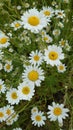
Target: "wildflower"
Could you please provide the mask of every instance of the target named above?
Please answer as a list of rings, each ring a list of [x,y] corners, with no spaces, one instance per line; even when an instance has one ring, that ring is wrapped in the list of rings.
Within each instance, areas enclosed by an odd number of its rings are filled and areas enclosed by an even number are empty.
[[[63,19],[65,16],[64,10],[56,10],[55,13],[57,18],[59,18]]]
[[[64,63],[63,65],[61,62],[61,64],[57,66],[58,72],[62,73],[66,71],[66,67]]]
[[[9,41],[9,37],[5,35],[5,32],[4,34],[1,30],[0,33],[0,48],[6,47],[6,48],[10,45]]]
[[[41,64],[43,61],[43,53],[42,55],[41,51],[36,50],[35,52],[33,51],[30,53],[29,60],[30,58],[29,62],[33,65],[41,65]]]
[[[54,121],[58,120],[58,122],[62,124],[63,122],[63,118],[64,120],[67,116],[68,117],[67,111],[68,113],[69,111],[69,109],[65,108],[64,109],[64,104],[58,104],[57,102],[57,105],[54,101],[52,104],[52,106],[48,105],[49,112],[47,112],[48,116],[49,119],[50,117],[50,121]]]
[[[39,31],[43,29],[43,28],[47,26],[47,20],[45,16],[43,14],[42,16],[42,12],[41,14],[37,9],[33,8],[34,9],[31,9],[25,12],[21,17],[22,23],[24,28],[29,30],[34,33],[39,33]]]
[[[59,36],[61,32],[59,29],[55,29],[54,31],[53,29],[53,35],[55,36]]]
[[[43,114],[45,113],[40,111],[38,112],[37,110],[37,112],[32,114],[31,116],[32,124],[34,124],[35,127],[37,125],[39,127],[45,125],[45,122],[46,118]]]
[[[17,7],[17,10],[21,10],[21,6],[19,4]]]
[[[42,40],[46,42],[47,43],[51,43],[53,39],[48,35],[46,34],[47,35],[43,35]]]
[[[44,8],[40,11],[47,17],[47,19],[50,21],[49,19],[54,15],[54,11],[52,7],[42,7]]]
[[[8,72],[12,71],[13,68],[12,61],[7,61],[5,65],[4,64],[4,69],[7,73]]]
[[[53,66],[56,65],[60,65],[61,61],[60,63],[60,60],[64,59],[64,54],[62,52],[62,48],[59,46],[54,45],[50,45],[49,47],[48,45],[48,49],[45,49],[45,53],[44,60],[45,60],[47,64],[49,64]]]
[[[8,91],[7,91],[6,95],[6,99],[11,105],[16,104],[20,103],[19,102],[19,95],[17,89],[13,88],[11,89]]]
[[[19,98],[22,100],[30,100],[34,94],[35,90],[34,89],[34,85],[23,82],[24,83],[21,83],[18,87]]]
[[[14,28],[15,31],[20,28],[22,27],[22,22],[18,20],[15,21],[9,25]]]
[[[4,107],[6,115],[6,118],[9,118],[14,112],[14,107],[9,105],[8,105]]]
[[[37,107],[33,107],[31,110],[31,114],[33,114],[37,112],[38,112],[38,108]]]
[[[1,78],[0,81],[0,93],[5,93],[6,89],[6,87],[3,80]]]
[[[0,122],[5,121],[6,117],[5,111],[4,108],[0,108]]]
[[[65,46],[68,42],[68,40],[64,40],[63,37],[59,42],[61,47],[65,47]]]
[[[32,66],[27,66],[26,69],[25,68],[23,75],[22,73],[22,77],[24,81],[25,82],[26,82],[30,84],[33,84],[37,86],[40,86],[41,81],[45,80],[44,79],[44,74],[42,69],[40,68],[42,67]]]

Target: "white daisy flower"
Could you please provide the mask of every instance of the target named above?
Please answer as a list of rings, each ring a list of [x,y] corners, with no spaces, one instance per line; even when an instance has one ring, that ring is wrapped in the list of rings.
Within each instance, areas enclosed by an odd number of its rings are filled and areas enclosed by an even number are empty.
[[[61,62],[61,64],[57,66],[58,72],[62,73],[66,71],[66,67],[64,63],[63,65]]]
[[[3,66],[1,62],[0,64],[0,70],[4,69],[3,68]]]
[[[39,33],[39,31],[43,29],[43,28],[47,26],[47,20],[45,16],[36,9],[34,8],[32,9],[31,9],[27,11],[22,15],[24,16],[21,16],[22,23],[24,28],[30,30],[31,30],[31,32],[35,33]]]
[[[6,47],[6,48],[10,45],[9,41],[9,37],[5,35],[1,30],[0,33],[0,48]]]
[[[37,107],[33,107],[31,110],[31,114],[33,114],[37,112],[38,112],[38,108]]]
[[[4,108],[0,108],[0,122],[1,122],[5,121],[6,117],[6,116]]]
[[[19,97],[18,90],[14,88],[10,89],[9,91],[7,91],[6,95],[6,99],[11,105],[16,104],[18,104],[20,100],[19,101]]]
[[[64,59],[64,54],[62,52],[62,48],[59,46],[54,45],[50,45],[49,44],[48,49],[45,49],[45,53],[44,56],[45,54],[44,59],[46,62],[46,63],[52,65],[52,66],[57,65],[55,66],[60,65],[61,61],[60,60]]]
[[[67,111],[68,113],[69,111],[69,109],[65,108],[64,109],[64,104],[58,104],[57,102],[57,105],[54,101],[52,104],[52,106],[48,105],[49,112],[47,112],[48,116],[49,119],[50,117],[50,121],[54,121],[58,120],[58,122],[62,124],[63,122],[63,118],[64,120],[67,116],[68,117]]]
[[[43,9],[41,11],[47,18],[52,18],[50,17],[54,16],[54,11],[52,7],[43,7]],[[48,19],[48,20],[49,20],[50,19]]]
[[[35,90],[34,89],[34,85],[23,82],[24,83],[21,83],[18,87],[19,98],[22,100],[31,100],[31,99],[34,94]]]
[[[29,62],[33,65],[41,65],[41,64],[43,61],[43,53],[42,55],[41,51],[36,50],[35,52],[33,51],[30,53],[29,60],[30,58]]]
[[[6,115],[6,119],[10,117],[14,112],[14,107],[9,105],[8,105],[4,107]]]
[[[33,84],[37,86],[40,86],[41,82],[42,81],[43,81],[45,77],[44,76],[43,70],[42,70],[40,66],[39,68],[36,66],[27,66],[26,69],[25,69],[23,74],[22,77],[24,81],[24,82],[28,82],[29,84]]]
[[[68,42],[68,40],[64,40],[63,37],[59,42],[59,43],[61,47],[65,47],[65,46]]]
[[[22,22],[18,20],[15,21],[9,25],[14,28],[15,31],[20,28],[22,27]]]
[[[0,93],[5,93],[6,89],[6,87],[3,80],[1,78],[0,81]]]
[[[54,29],[53,32],[54,37],[55,36],[59,36],[61,32],[59,29]]]
[[[63,19],[65,16],[64,10],[56,10],[55,13],[57,18],[59,18]]]
[[[46,116],[45,118],[44,113],[45,112],[38,111],[40,112],[33,113],[31,116],[32,124],[34,124],[34,126],[38,126],[39,127],[45,125]]]
[[[4,70],[7,72],[11,72],[13,68],[12,61],[7,61],[5,65],[4,66]]]
[[[18,127],[19,128],[15,128],[12,130],[22,130],[22,129]]]
[[[47,43],[51,43],[53,40],[50,36],[46,34],[47,35],[43,35],[42,38],[42,40],[46,42]]]
[[[3,57],[3,53],[0,49],[0,59],[1,61]]]

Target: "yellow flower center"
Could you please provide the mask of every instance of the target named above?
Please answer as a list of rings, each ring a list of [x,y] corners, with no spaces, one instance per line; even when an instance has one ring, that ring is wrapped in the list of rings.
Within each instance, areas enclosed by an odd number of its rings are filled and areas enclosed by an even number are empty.
[[[54,109],[54,113],[53,111],[54,115],[58,116],[61,115],[62,111],[61,108],[57,107],[55,108]]]
[[[7,64],[6,67],[7,70],[9,70],[11,66],[9,65],[11,64]]]
[[[50,58],[48,59],[55,60],[58,58],[58,53],[53,51],[51,51],[48,56]]]
[[[35,61],[37,61],[41,58],[37,55],[35,55],[34,58]]]
[[[9,115],[11,114],[11,110],[9,109],[7,109],[6,114]]]
[[[59,67],[60,70],[63,70],[64,68],[63,64],[62,66],[61,64]]]
[[[28,78],[33,81],[36,81],[38,79],[39,75],[37,71],[33,70],[32,71],[28,73]]]
[[[39,18],[36,16],[30,16],[28,19],[28,23],[33,26],[37,26],[40,22]]]
[[[41,121],[41,117],[42,116],[38,115],[35,117],[36,121]]]
[[[20,27],[20,23],[16,23],[15,26],[16,28]]]
[[[44,37],[44,41],[48,40],[48,37]]]
[[[0,85],[0,91],[2,89],[2,85]]]
[[[22,88],[22,93],[26,95],[28,95],[30,92],[30,88],[28,86],[24,86],[23,90]]]
[[[4,115],[3,112],[0,112],[0,117],[1,119]]]
[[[63,41],[65,40],[61,41],[61,45],[65,46],[63,45],[65,45],[65,41]]]
[[[13,92],[11,95],[12,99],[17,99],[18,97],[16,92]]]
[[[0,43],[3,44],[5,44],[7,42],[7,38],[5,37],[4,37],[0,39]]]
[[[46,10],[45,12],[44,10],[44,14],[47,16],[51,15],[50,14],[50,11]]]

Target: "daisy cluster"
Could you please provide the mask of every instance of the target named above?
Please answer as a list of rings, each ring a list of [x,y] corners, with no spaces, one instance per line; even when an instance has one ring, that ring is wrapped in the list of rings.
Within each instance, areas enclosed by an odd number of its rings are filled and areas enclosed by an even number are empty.
[[[65,87],[67,80],[66,78],[65,80],[65,84],[63,83],[63,86],[60,85],[60,76],[64,82],[64,79],[68,73],[67,59],[68,53],[70,53],[71,48],[69,40],[70,39],[62,35],[67,32],[65,32],[64,28],[68,22],[68,18],[66,10],[60,8],[57,2],[53,1],[50,6],[42,6],[41,10],[37,7],[35,3],[32,4],[36,6],[31,8],[30,7],[29,3],[25,3],[23,2],[22,6],[18,5],[17,7],[13,5],[12,9],[15,13],[15,17],[13,16],[10,17],[10,21],[7,22],[9,23],[4,23],[4,31],[1,27],[0,32],[0,98],[1,102],[0,109],[0,117],[1,127],[6,126],[7,129],[22,117],[22,112],[26,111],[26,108],[28,111],[28,104],[30,104],[29,110],[31,108],[31,114],[30,118],[34,126],[40,127],[46,124],[47,120],[52,121],[57,121],[59,125],[59,127],[64,125],[63,124],[63,118],[64,120],[68,116],[67,112],[69,112],[69,108],[64,108],[65,103],[61,104],[53,102],[52,103],[52,106],[48,104],[48,112],[43,112],[38,110],[38,107],[33,107],[32,109],[33,104],[37,104],[39,106],[38,104],[43,101],[49,100],[46,98],[48,97],[49,99],[48,93],[50,94],[50,98],[51,96],[53,101],[54,100],[53,93],[54,91],[55,93],[63,88],[63,92],[67,90]],[[11,127],[12,130],[22,130],[19,125],[13,125],[17,127]],[[69,4],[69,0],[63,0],[61,4]],[[10,8],[8,8],[9,10],[9,16],[10,14]],[[41,102],[41,97],[42,97],[42,101]],[[23,118],[25,118],[24,116],[23,114]],[[51,89],[49,87],[50,85]]]

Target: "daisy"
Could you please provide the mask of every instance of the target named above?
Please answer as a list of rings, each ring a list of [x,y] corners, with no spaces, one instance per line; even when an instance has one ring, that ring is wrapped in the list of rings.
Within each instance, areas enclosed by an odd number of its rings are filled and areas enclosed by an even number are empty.
[[[7,91],[6,95],[6,99],[11,105],[16,104],[20,103],[19,102],[19,95],[17,89],[13,88],[11,89],[8,91]]]
[[[24,28],[29,30],[34,33],[39,33],[39,31],[43,29],[43,28],[47,26],[47,20],[45,16],[36,9],[34,8],[32,9],[31,9],[27,11],[22,15],[24,16],[21,16],[22,23]]]
[[[57,18],[59,18],[63,19],[65,16],[64,10],[56,10],[55,13]]]
[[[59,27],[63,28],[64,26],[65,25],[61,22],[59,22],[58,25]]]
[[[47,35],[42,36],[42,40],[46,42],[47,43],[51,43],[53,40],[50,36],[46,34]]]
[[[6,115],[7,115],[6,118],[9,118],[14,112],[14,107],[9,105],[6,105],[8,106],[4,107]]]
[[[42,55],[41,51],[36,50],[35,52],[33,51],[30,53],[29,60],[30,58],[29,62],[33,65],[41,65],[41,64],[43,61],[43,53]]]
[[[67,111],[68,113],[69,111],[69,109],[65,108],[64,109],[64,104],[58,104],[57,102],[57,105],[54,101],[52,104],[52,106],[48,105],[49,112],[47,112],[48,116],[49,119],[50,117],[50,121],[54,121],[58,120],[58,122],[62,124],[63,122],[63,118],[64,120],[67,116],[68,117]]]
[[[9,41],[9,37],[5,35],[1,30],[0,33],[0,48],[6,47],[6,48],[10,45]]]
[[[22,22],[18,20],[15,21],[9,25],[14,28],[15,31],[20,28],[22,27]]]
[[[40,11],[48,18],[51,18],[54,14],[54,11],[52,7],[43,7],[44,8]],[[50,19],[48,19],[48,20],[49,20]]]
[[[65,47],[65,46],[68,42],[68,40],[64,40],[63,37],[59,42],[59,43],[61,47]]]
[[[19,98],[22,100],[30,100],[34,94],[35,90],[34,89],[34,85],[23,82],[24,83],[21,83],[18,87]]]
[[[44,74],[42,69],[41,68],[40,66],[39,68],[36,66],[27,66],[26,69],[25,68],[23,75],[22,73],[22,77],[24,81],[24,82],[28,82],[29,84],[33,84],[37,86],[40,86],[41,81],[45,80],[44,79]]]
[[[45,118],[44,113],[45,112],[38,111],[40,112],[33,113],[31,116],[32,124],[34,124],[34,126],[38,126],[39,127],[45,125],[46,116]]]
[[[5,121],[6,117],[6,116],[4,108],[0,108],[0,122],[1,122]]]
[[[64,63],[63,65],[61,62],[61,64],[57,66],[58,72],[62,73],[66,71],[66,67]]]
[[[0,81],[0,93],[5,93],[6,89],[6,87],[3,80],[1,78]]]
[[[6,61],[6,64],[4,66],[4,70],[7,72],[11,72],[13,68],[12,61]]]
[[[62,52],[62,48],[59,46],[54,45],[50,45],[49,44],[48,49],[45,49],[45,53],[44,56],[45,54],[44,59],[46,62],[46,63],[52,65],[52,66],[56,65],[60,65],[61,61],[60,63],[60,60],[64,59],[64,54]]]
[[[0,49],[0,59],[1,61],[3,57],[3,53]]]
[[[61,32],[59,29],[54,29],[53,32],[54,37],[55,36],[59,36]]]
[[[38,108],[37,107],[33,107],[31,110],[31,114],[33,114],[37,112],[38,112]]]

